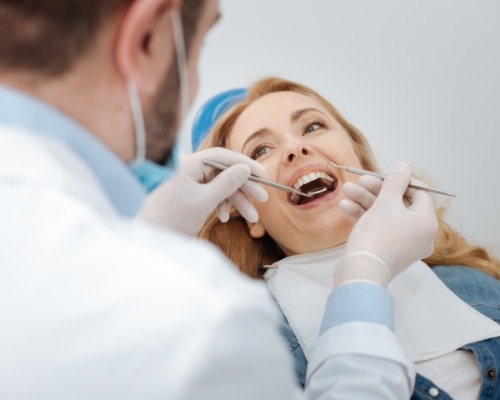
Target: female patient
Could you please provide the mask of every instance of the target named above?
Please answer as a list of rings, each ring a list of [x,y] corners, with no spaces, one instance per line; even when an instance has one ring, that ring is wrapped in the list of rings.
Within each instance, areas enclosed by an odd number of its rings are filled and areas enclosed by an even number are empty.
[[[269,200],[265,203],[255,203],[260,218],[257,223],[248,223],[232,209],[229,221],[222,224],[214,214],[208,221],[199,236],[217,244],[243,272],[252,277],[265,279],[285,317],[282,330],[288,340],[295,359],[298,379],[303,385],[309,349],[316,339],[326,298],[334,285],[335,268],[354,223],[340,208],[341,200],[346,197],[344,191],[352,190],[346,182],[357,181],[359,177],[332,167],[329,163],[377,171],[377,166],[368,143],[362,134],[339,114],[337,110],[316,92],[300,84],[276,78],[268,78],[254,83],[249,89],[245,98],[221,116],[201,147],[224,147],[243,153],[266,166],[266,178],[305,192],[323,187],[327,190],[311,199],[268,188]],[[435,398],[444,399],[500,398],[497,376],[500,354],[500,289],[500,262],[490,257],[484,249],[471,246],[442,219],[442,210],[438,210],[439,229],[434,252],[429,258],[415,264],[391,282],[388,288],[395,302],[395,331],[407,352],[415,362],[418,373],[413,399]],[[364,176],[359,182],[376,195],[380,185],[377,181]]]

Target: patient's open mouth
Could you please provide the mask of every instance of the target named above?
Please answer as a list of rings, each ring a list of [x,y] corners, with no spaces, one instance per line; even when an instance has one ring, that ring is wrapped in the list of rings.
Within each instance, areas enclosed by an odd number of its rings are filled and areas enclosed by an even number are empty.
[[[290,203],[294,205],[303,205],[334,191],[337,186],[337,180],[334,176],[322,171],[314,171],[316,172],[311,172],[299,178],[293,186],[297,190],[306,193],[312,190],[318,190],[316,189],[326,188],[326,190],[309,198],[293,193],[289,196]]]

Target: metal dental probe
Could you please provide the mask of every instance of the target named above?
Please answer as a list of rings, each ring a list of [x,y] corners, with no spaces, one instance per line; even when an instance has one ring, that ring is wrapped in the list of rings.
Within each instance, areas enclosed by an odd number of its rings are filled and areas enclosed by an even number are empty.
[[[355,174],[362,175],[370,175],[378,178],[382,180],[385,180],[385,175],[378,173],[374,172],[353,167],[340,166],[332,162],[327,162],[327,166],[331,165],[335,167]],[[413,182],[410,182],[409,186],[414,188],[431,192],[439,194],[448,195],[446,196],[456,197],[456,193],[453,193],[436,189],[428,186]]]
[[[325,187],[321,188],[317,188],[312,190],[307,193],[302,192],[288,186],[280,184],[276,182],[263,178],[258,177],[250,174],[249,180],[267,185],[287,192],[292,193],[306,197],[310,198],[317,194],[321,193],[327,190]],[[202,159],[203,164],[204,164],[220,170],[224,170],[228,168],[228,166],[208,159]]]

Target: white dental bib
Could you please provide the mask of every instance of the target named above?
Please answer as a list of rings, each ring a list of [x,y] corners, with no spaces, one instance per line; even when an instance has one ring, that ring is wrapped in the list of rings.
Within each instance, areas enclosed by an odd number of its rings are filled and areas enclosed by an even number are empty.
[[[481,314],[464,302],[445,286],[425,263],[418,261],[389,283],[388,290],[393,297],[394,311],[395,333],[406,352],[414,362],[428,360],[451,352],[466,344],[494,337],[500,336],[500,327],[493,321]],[[312,347],[318,338],[326,301],[333,288],[333,274],[337,262],[343,250],[343,246],[333,248],[315,253],[305,254],[288,257],[269,266],[264,276],[270,289],[290,324],[307,358],[308,358]]]

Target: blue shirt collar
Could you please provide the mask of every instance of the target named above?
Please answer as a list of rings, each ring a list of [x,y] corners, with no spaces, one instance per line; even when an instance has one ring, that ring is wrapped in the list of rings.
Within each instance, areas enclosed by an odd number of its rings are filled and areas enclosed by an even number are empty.
[[[0,125],[22,127],[43,136],[57,139],[65,144],[83,160],[93,172],[102,185],[103,189],[119,214],[126,217],[132,217],[137,213],[145,198],[145,191],[127,167],[128,166],[87,130],[82,126],[52,106],[26,93],[5,86],[0,84]]]

